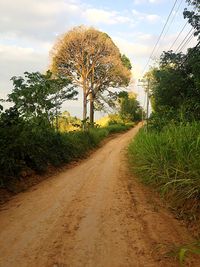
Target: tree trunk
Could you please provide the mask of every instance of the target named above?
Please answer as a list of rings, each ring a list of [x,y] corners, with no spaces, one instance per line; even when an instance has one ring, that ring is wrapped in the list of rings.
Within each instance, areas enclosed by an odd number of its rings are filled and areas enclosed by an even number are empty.
[[[94,125],[94,97],[92,91],[89,96],[90,98],[90,124],[92,128]]]
[[[56,131],[58,132],[59,127],[58,122],[58,110],[56,106]]]
[[[85,90],[83,93],[83,130],[87,129],[86,128],[87,113],[87,98]]]

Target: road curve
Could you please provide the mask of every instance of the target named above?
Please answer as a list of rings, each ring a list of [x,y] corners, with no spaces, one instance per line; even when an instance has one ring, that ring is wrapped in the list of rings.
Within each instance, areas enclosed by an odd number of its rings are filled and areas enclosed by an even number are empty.
[[[153,202],[150,194],[135,181],[130,182],[130,177],[125,156],[125,149],[131,138],[136,134],[140,127],[139,125],[133,129],[112,139],[86,159],[76,166],[46,180],[24,193],[19,194],[1,208],[0,215],[0,266],[5,267],[106,267],[137,267],[178,266],[177,262],[170,258],[163,257],[163,246],[159,244],[177,244],[190,240],[189,235],[184,227],[177,221],[157,202]],[[194,261],[192,266],[197,266]]]

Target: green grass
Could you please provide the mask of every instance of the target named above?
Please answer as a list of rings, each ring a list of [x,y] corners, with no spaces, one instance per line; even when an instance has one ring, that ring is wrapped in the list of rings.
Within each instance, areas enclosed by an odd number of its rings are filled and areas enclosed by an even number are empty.
[[[109,134],[113,133],[117,133],[126,131],[131,128],[132,128],[134,124],[132,123],[127,124],[129,123],[125,124],[113,124],[109,125],[106,127],[104,128],[108,130]]]
[[[174,207],[179,208],[183,210],[188,208],[194,211],[199,208],[200,190],[200,122],[191,124],[176,126],[170,126],[164,129],[160,132],[153,131],[146,132],[143,128],[129,146],[129,157],[133,171],[138,175],[145,184],[149,184],[159,189],[163,195],[168,197]]]
[[[184,244],[179,246],[175,245],[171,245],[171,247],[167,253],[166,254],[167,257],[173,257],[179,260],[180,265],[181,267],[185,267],[186,265],[186,260],[192,258],[194,254],[195,255],[200,255],[200,242],[198,241],[196,241],[188,244]]]

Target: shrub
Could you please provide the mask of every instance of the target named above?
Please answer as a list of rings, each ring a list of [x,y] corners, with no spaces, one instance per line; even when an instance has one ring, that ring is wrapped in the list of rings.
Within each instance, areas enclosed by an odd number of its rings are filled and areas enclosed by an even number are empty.
[[[6,186],[11,179],[13,181],[19,177],[23,169],[29,168],[39,173],[45,172],[49,165],[58,166],[64,163],[68,163],[73,160],[84,157],[90,149],[97,147],[102,140],[111,133],[119,132],[127,130],[130,126],[120,125],[114,125],[104,128],[92,128],[85,132],[81,131],[71,132],[65,133],[57,132],[52,128],[40,125],[35,125],[32,123],[23,121],[19,123],[8,125],[5,127],[0,128],[0,174],[1,172],[0,181],[0,185]]]

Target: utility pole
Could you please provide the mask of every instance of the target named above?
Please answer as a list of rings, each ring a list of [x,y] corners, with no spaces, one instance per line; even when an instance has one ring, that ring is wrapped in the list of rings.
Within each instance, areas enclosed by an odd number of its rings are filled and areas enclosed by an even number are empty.
[[[150,82],[148,78],[147,83],[147,119],[146,117],[147,123],[147,130],[148,132],[149,124],[149,88]]]
[[[147,130],[148,132],[149,124],[149,93],[150,81],[149,79],[145,80],[147,79],[139,79],[138,81],[142,83],[143,84],[138,84],[138,86],[140,86],[146,89],[145,91],[146,93],[147,98],[146,109],[146,116]],[[143,116],[143,111],[142,114],[142,120],[144,119]]]

